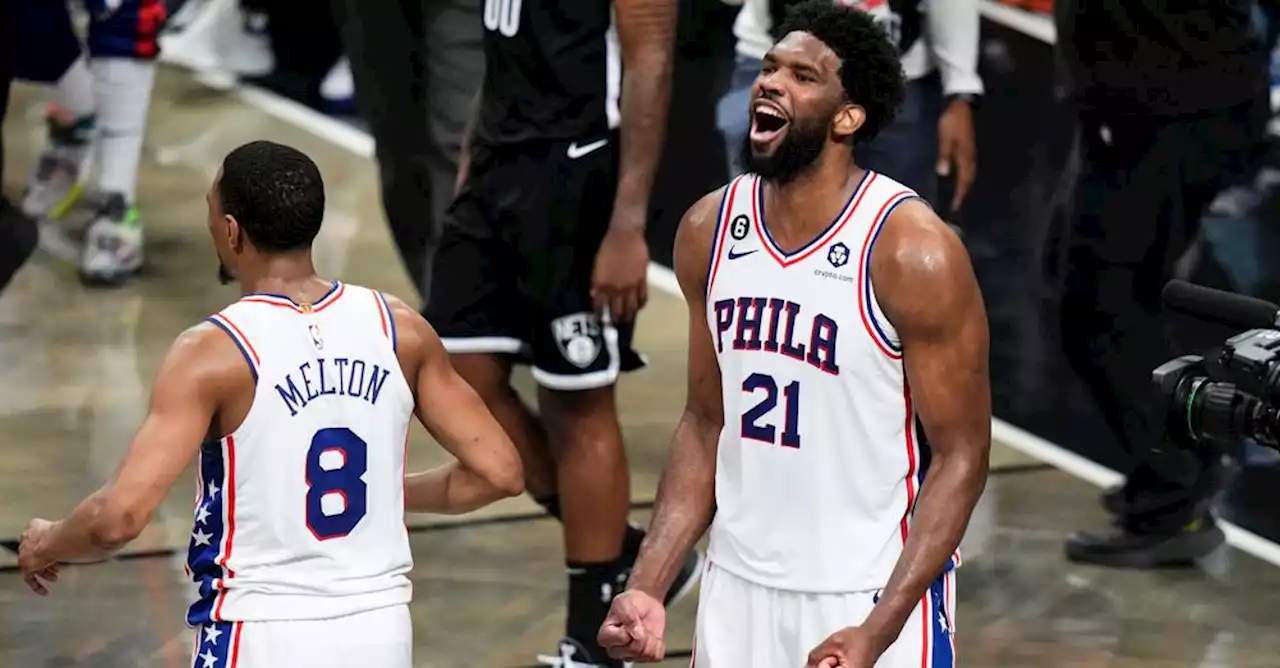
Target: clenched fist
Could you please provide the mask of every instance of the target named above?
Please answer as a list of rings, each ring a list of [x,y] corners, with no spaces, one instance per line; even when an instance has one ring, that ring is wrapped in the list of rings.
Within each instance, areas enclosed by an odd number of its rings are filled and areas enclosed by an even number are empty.
[[[632,590],[615,597],[612,602],[610,610],[598,634],[598,642],[612,658],[629,661],[656,662],[664,658],[665,609],[662,602],[645,593]]]

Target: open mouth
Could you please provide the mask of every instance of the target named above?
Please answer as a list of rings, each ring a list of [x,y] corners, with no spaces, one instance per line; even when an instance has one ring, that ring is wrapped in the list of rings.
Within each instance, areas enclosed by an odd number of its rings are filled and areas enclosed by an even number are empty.
[[[752,123],[750,138],[752,142],[761,144],[770,143],[782,136],[789,122],[783,112],[772,104],[761,101],[752,106]]]

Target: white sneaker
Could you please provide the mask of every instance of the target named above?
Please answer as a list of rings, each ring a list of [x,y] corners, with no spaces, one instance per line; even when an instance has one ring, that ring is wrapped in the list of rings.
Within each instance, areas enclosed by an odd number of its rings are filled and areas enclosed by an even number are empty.
[[[620,663],[611,659],[606,663],[597,663],[592,661],[583,647],[571,638],[565,638],[560,641],[557,650],[557,655],[553,656],[547,655],[540,655],[536,658],[540,665],[555,668],[608,668],[616,666]],[[622,668],[632,668],[633,664],[629,662],[621,662]]]
[[[263,13],[239,10],[237,14],[238,22],[224,24],[218,35],[217,48],[221,56],[223,65],[227,70],[240,76],[260,76],[268,74],[274,70],[275,64],[267,29],[268,16]]]
[[[322,82],[320,88],[320,94],[326,101],[335,102],[345,102],[354,98],[355,92],[353,76],[349,60],[343,56],[333,67]]]
[[[141,269],[144,257],[142,228],[136,207],[127,204],[123,196],[118,193],[105,196],[101,207],[86,229],[79,270],[83,282],[90,285],[118,285]]]
[[[59,218],[71,208],[82,194],[84,177],[89,173],[92,157],[94,119],[90,116],[68,123],[68,119],[58,117],[60,112],[52,111],[47,119],[48,137],[46,148],[41,154],[29,179],[21,204],[21,209],[27,216],[38,219]]]
[[[221,73],[223,68],[216,37],[225,22],[238,20],[239,9],[237,0],[189,0],[188,4],[199,5],[190,9],[192,15],[181,28],[163,33],[159,36],[160,56],[162,61],[199,72]]]

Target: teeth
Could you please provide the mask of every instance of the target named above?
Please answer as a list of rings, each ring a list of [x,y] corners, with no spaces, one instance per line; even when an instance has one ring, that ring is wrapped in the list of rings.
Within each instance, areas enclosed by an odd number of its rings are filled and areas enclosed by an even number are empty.
[[[755,108],[756,113],[786,120],[785,117],[771,107],[764,105],[760,105]]]

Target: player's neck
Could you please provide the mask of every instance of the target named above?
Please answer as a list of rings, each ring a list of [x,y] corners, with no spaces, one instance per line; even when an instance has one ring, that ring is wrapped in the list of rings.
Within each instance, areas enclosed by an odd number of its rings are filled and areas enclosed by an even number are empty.
[[[317,276],[309,252],[300,252],[267,257],[255,266],[242,268],[240,278],[241,289],[244,294],[263,293],[286,296],[300,303],[319,299],[328,289],[331,283]]]
[[[771,236],[784,246],[803,245],[827,228],[845,206],[852,192],[862,180],[865,171],[846,158],[836,163],[826,162],[821,158],[811,168],[784,183],[767,180],[764,199],[765,221]]]

